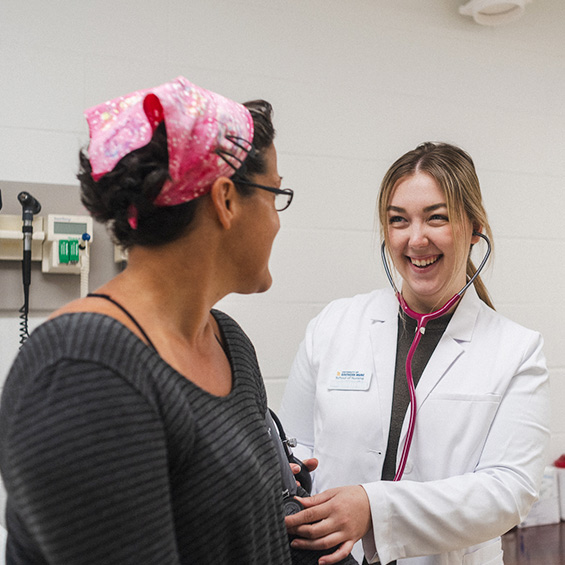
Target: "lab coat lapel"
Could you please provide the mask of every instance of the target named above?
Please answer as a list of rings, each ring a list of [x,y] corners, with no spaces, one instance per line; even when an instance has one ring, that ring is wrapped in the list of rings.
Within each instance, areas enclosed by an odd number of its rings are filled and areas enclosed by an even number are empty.
[[[468,344],[472,339],[480,307],[480,299],[472,285],[466,292],[459,304],[445,332],[427,364],[416,389],[417,411],[425,404],[427,398],[459,356],[463,354]],[[400,446],[405,441],[409,420],[410,409],[408,409],[403,424],[400,440]],[[398,460],[401,452],[400,448],[398,454]]]
[[[386,299],[377,301],[372,304],[373,308],[368,309],[366,322],[369,326],[369,330],[372,350],[374,382],[373,386],[377,387],[377,391],[383,436],[382,440],[385,447],[388,440],[391,414],[397,343],[398,312],[399,306],[398,302],[392,291],[387,292]]]
[[[416,390],[418,408],[423,404],[435,387],[441,380],[452,365],[465,350],[467,343],[471,341],[480,306],[480,300],[473,286],[471,286],[461,300],[444,334],[426,366]]]

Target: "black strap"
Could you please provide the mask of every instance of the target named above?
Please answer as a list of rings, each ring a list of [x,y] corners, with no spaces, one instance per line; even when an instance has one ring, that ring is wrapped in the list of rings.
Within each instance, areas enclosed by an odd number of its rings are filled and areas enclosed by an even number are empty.
[[[149,346],[157,353],[158,352],[152,341],[139,323],[134,317],[127,309],[114,299],[108,295],[104,294],[93,293],[89,293],[86,297],[94,297],[101,298],[107,300],[115,305],[126,314],[139,330],[143,336],[146,340]]]
[[[214,331],[214,336],[216,340],[222,349],[227,358],[230,359],[226,347],[222,341]]]

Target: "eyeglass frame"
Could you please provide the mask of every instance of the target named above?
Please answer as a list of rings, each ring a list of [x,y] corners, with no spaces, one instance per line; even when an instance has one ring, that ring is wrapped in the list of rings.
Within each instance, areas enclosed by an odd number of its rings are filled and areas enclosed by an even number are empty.
[[[293,199],[294,191],[288,188],[282,189],[263,185],[244,180],[238,179],[233,179],[235,184],[242,184],[262,189],[270,192],[276,194],[284,194],[289,196],[288,202],[284,207],[280,209],[276,209],[277,212],[281,212],[287,209],[290,205]]]

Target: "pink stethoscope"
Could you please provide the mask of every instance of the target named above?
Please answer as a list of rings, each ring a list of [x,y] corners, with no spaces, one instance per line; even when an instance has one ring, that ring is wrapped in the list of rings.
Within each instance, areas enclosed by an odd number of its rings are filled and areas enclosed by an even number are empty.
[[[466,285],[439,309],[427,314],[418,313],[410,309],[401,293],[397,288],[393,280],[387,261],[384,241],[381,246],[381,256],[387,277],[405,314],[417,321],[416,333],[408,353],[405,367],[410,399],[410,419],[405,443],[399,465],[393,480],[398,481],[402,478],[405,468],[412,441],[415,426],[416,414],[416,395],[412,372],[412,362],[414,354],[429,321],[440,317],[449,311],[460,299],[469,286],[473,283],[484,267],[491,253],[491,244],[487,236],[474,230],[473,235],[481,237],[487,243],[487,250],[481,263],[473,276]]]

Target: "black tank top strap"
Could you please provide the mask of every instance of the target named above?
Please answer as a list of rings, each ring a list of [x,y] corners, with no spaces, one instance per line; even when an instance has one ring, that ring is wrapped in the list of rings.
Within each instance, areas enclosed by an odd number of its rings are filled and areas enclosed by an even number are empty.
[[[106,300],[112,303],[119,308],[122,312],[126,314],[130,320],[134,323],[141,333],[146,340],[149,346],[157,353],[159,353],[151,340],[143,328],[132,314],[122,305],[114,299],[108,295],[104,294],[96,293],[89,293],[86,297],[92,297],[101,298]]]

